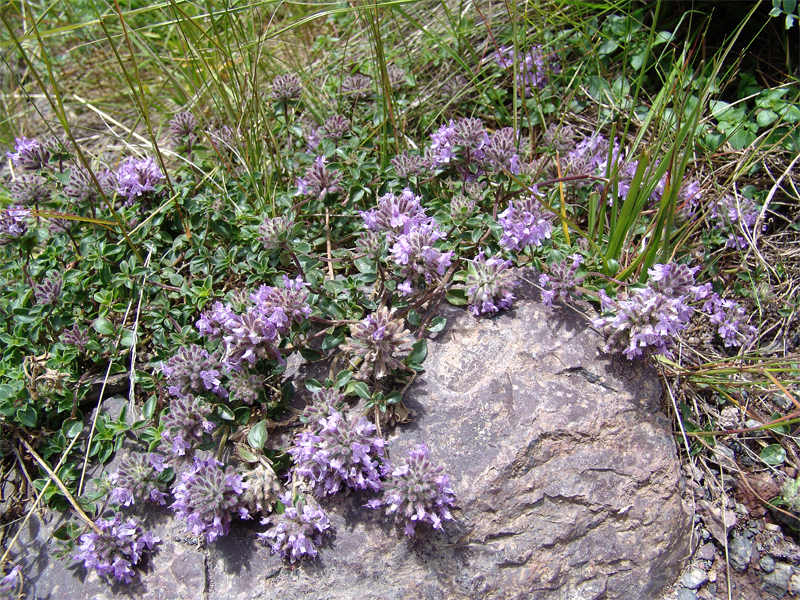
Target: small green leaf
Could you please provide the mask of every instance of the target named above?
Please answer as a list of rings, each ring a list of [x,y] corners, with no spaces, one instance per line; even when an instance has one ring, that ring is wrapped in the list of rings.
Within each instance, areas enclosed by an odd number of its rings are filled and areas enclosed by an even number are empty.
[[[236,451],[240,458],[246,462],[255,463],[253,462],[258,462],[258,457],[253,453],[245,446],[237,446]]]
[[[369,273],[369,274],[377,272],[377,266],[375,262],[366,258],[362,258],[354,259],[354,263],[359,272],[364,273]]]
[[[412,346],[412,350],[405,360],[406,364],[421,364],[425,361],[428,352],[427,347],[427,341],[424,339],[420,339]]]
[[[304,347],[299,350],[300,353],[303,358],[311,362],[317,361],[322,359],[323,355],[319,352],[311,348]]]
[[[325,337],[321,345],[321,349],[325,351],[337,347],[344,341],[345,337],[345,332],[344,328],[336,328],[333,334],[330,334]]]
[[[217,411],[221,418],[228,421],[232,421],[235,419],[235,415],[231,409],[224,405],[217,405]]]
[[[17,410],[16,415],[17,421],[26,426],[32,428],[36,426],[38,418],[37,412],[35,408],[31,406],[27,406]]]
[[[757,123],[759,127],[766,127],[773,123],[778,117],[776,113],[770,110],[762,110],[757,116]]]
[[[343,370],[338,373],[336,377],[336,387],[341,388],[348,384],[352,378],[352,372],[348,370]]]
[[[323,385],[317,380],[313,378],[307,378],[304,383],[306,388],[309,392],[314,393],[319,391],[323,389]]]
[[[261,451],[267,439],[268,434],[265,420],[262,420],[252,427],[247,436],[248,443],[253,449]]]
[[[767,428],[778,433],[782,434],[787,435],[791,432],[791,426],[785,423],[780,423]],[[770,421],[774,421],[783,417],[780,413],[776,412],[770,416]]]
[[[112,323],[108,320],[102,317],[97,319],[93,322],[93,327],[97,332],[101,334],[110,336],[114,334],[114,327]]]
[[[417,311],[412,308],[408,313],[406,317],[409,323],[413,326],[420,326],[420,317]]]
[[[455,306],[465,306],[468,302],[466,295],[465,290],[461,289],[455,289],[447,291],[445,298],[451,304]]]
[[[350,381],[345,390],[345,395],[351,395],[355,393],[357,395],[363,399],[367,400],[371,399],[371,395],[368,387],[364,382],[358,381]]]
[[[147,419],[152,419],[154,414],[157,402],[157,397],[153,394],[145,403],[143,409],[143,416]]]
[[[442,317],[437,317],[432,320],[430,326],[426,329],[432,333],[437,333],[443,330],[447,322],[446,318]]]
[[[62,426],[62,431],[67,438],[71,439],[75,437],[80,434],[83,428],[83,423],[76,419],[67,419]]]
[[[782,464],[785,461],[786,453],[782,446],[778,444],[771,444],[764,448],[761,453],[761,459],[766,463],[774,466]]]

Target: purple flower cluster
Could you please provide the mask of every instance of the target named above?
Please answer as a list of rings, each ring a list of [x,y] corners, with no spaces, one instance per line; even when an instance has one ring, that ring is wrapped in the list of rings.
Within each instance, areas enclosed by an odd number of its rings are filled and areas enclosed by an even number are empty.
[[[756,327],[746,324],[746,310],[736,302],[719,298],[715,298],[711,303],[710,320],[717,328],[718,335],[722,338],[725,348],[741,346],[753,338],[757,331]]]
[[[409,331],[403,328],[402,320],[392,318],[394,313],[384,306],[368,316],[359,323],[350,326],[351,335],[342,346],[342,349],[361,358],[362,362],[356,377],[364,381],[373,375],[378,379],[388,375],[393,369],[403,368],[403,363],[395,356],[405,356],[411,351],[412,339]]]
[[[241,503],[250,514],[260,513],[265,515],[271,512],[280,495],[282,489],[274,470],[269,466],[259,462],[252,468],[242,472],[243,485],[245,489],[240,498]]]
[[[409,453],[408,459],[398,467],[385,466],[384,470],[388,476],[383,485],[383,497],[370,500],[366,506],[375,509],[385,506],[387,515],[394,515],[397,522],[404,521],[406,535],[414,535],[416,525],[422,522],[428,522],[435,529],[442,529],[442,520],[453,520],[449,509],[454,503],[455,499],[448,475],[443,472],[443,467],[434,465],[429,456],[429,448],[424,444],[418,444]]]
[[[195,344],[190,344],[179,348],[178,352],[166,361],[161,363],[161,370],[167,380],[170,394],[177,396],[184,396],[193,391],[201,393],[205,391],[210,391],[224,398],[228,396],[227,391],[221,386],[220,373],[220,361],[216,353],[211,354],[203,348]]]
[[[27,235],[28,231],[28,218],[30,215],[30,210],[17,206],[13,206],[0,212],[0,246],[8,244]]]
[[[571,265],[568,265],[566,260],[562,260],[551,266],[549,274],[542,274],[539,278],[539,283],[543,288],[550,287],[542,292],[542,300],[545,305],[552,307],[552,302],[557,295],[562,302],[568,302],[571,297],[571,293],[576,293],[579,297],[582,293],[575,288],[583,284],[583,278],[576,276],[577,271],[583,260],[580,255],[575,254],[569,257],[572,261]]]
[[[500,170],[506,169],[515,174],[520,174],[520,162],[516,147],[516,136],[513,128],[505,128],[488,135],[480,118],[464,118],[457,121],[450,120],[448,125],[442,125],[437,132],[431,135],[431,144],[426,154],[432,169],[453,166],[465,181],[471,181],[486,169]]]
[[[501,46],[494,56],[494,60],[503,68],[513,71],[514,63],[518,61],[517,72],[517,86],[524,91],[526,97],[531,96],[533,89],[543,89],[548,81],[548,74],[559,74],[560,66],[554,56],[548,57],[543,54],[541,46],[532,47],[526,54],[521,55],[511,47]]]
[[[37,304],[54,306],[57,303],[62,291],[63,280],[59,272],[53,271],[48,276],[41,284],[34,284],[33,289],[34,296]]]
[[[340,192],[342,189],[339,184],[341,183],[341,173],[337,170],[333,170],[329,171],[326,166],[326,158],[320,154],[315,160],[312,166],[308,168],[303,178],[297,178],[297,195],[308,196],[322,200],[328,195]]]
[[[284,276],[282,289],[264,285],[255,293],[250,295],[251,304],[246,307],[243,314],[237,316],[230,304],[215,303],[211,311],[204,312],[196,324],[200,334],[212,338],[222,338],[226,350],[222,363],[231,370],[240,370],[246,362],[252,366],[261,358],[274,358],[281,361],[281,355],[277,347],[281,336],[287,334],[293,324],[303,321],[311,314],[311,309],[308,305],[306,285],[299,275],[294,281]]]
[[[544,239],[550,238],[552,230],[549,214],[545,213],[535,195],[516,200],[516,206],[513,200],[509,201],[509,205],[507,209],[498,215],[498,221],[503,229],[503,234],[499,244],[510,251],[522,251],[529,245],[541,246]]]
[[[193,443],[202,443],[203,435],[213,430],[216,425],[205,418],[212,412],[212,408],[200,399],[189,394],[184,397],[173,397],[170,402],[170,411],[162,419],[163,430],[161,436],[160,449],[166,453],[172,453],[176,459],[186,456],[186,451],[191,449]]]
[[[0,599],[5,600],[14,600],[21,597],[21,590],[19,587],[22,581],[21,574],[21,566],[17,565],[10,570],[7,575],[0,578]]]
[[[85,201],[92,202],[96,201],[100,196],[88,170],[81,167],[70,169],[70,175],[68,183],[64,188],[64,192],[72,201],[80,203]],[[118,186],[118,181],[116,173],[106,168],[104,171],[95,173],[103,195],[110,200],[114,192]]]
[[[27,138],[23,136],[19,138],[15,138],[15,153],[8,152],[7,155],[15,166],[25,171],[36,171],[48,167],[50,158],[50,151],[42,144],[36,140]]]
[[[294,448],[288,450],[295,462],[295,472],[310,479],[315,486],[315,492],[318,496],[333,495],[345,486],[358,490],[370,489],[377,492],[381,487],[378,457],[384,456],[384,443],[382,438],[373,436],[377,427],[362,417],[357,420],[347,413],[342,414],[331,407],[329,417],[320,420],[321,429],[317,434],[307,430],[296,437]]]
[[[130,206],[139,198],[148,192],[155,192],[157,185],[161,184],[165,177],[160,168],[152,158],[140,159],[131,157],[121,165],[117,172],[118,182],[117,192],[126,199],[125,206]]]
[[[468,263],[468,272],[466,284],[462,286],[468,296],[469,308],[474,315],[495,313],[502,309],[510,308],[514,299],[512,291],[516,284],[510,269],[512,262],[493,257],[486,260],[482,249],[477,257]]]
[[[387,194],[378,199],[378,208],[360,213],[368,230],[377,231],[385,231],[389,242],[393,244],[391,248],[391,258],[399,270],[400,276],[407,280],[397,288],[407,294],[412,292],[413,286],[421,276],[428,284],[436,278],[443,276],[450,264],[454,251],[443,252],[434,246],[437,241],[446,237],[434,220],[427,216],[420,203],[421,198],[407,188],[398,196],[392,193]]]
[[[150,501],[164,506],[166,497],[164,483],[158,481],[158,476],[164,469],[164,457],[156,454],[149,454],[131,453],[121,461],[116,472],[109,477],[113,487],[110,494],[111,501],[126,506],[130,506],[136,502]]]
[[[171,136],[175,144],[183,148],[190,154],[200,138],[199,133],[199,124],[196,118],[191,112],[186,111],[177,113],[173,119],[169,121],[169,128]]]
[[[250,373],[243,369],[238,371],[228,371],[229,380],[228,385],[231,399],[235,401],[244,403],[250,405],[257,401],[264,389],[265,377],[261,375]]]
[[[591,137],[585,139],[578,143],[574,149],[562,159],[565,167],[564,172],[565,175],[582,175],[587,174],[591,175],[595,174],[598,169],[605,169],[608,159],[608,154],[611,147],[607,139],[601,134],[597,133]],[[619,153],[617,148],[615,159]],[[616,163],[612,159],[612,165]],[[589,182],[583,182],[584,186]],[[618,146],[615,141],[615,148]]]
[[[259,229],[260,239],[264,244],[265,248],[270,251],[285,247],[294,226],[294,221],[292,215],[287,216],[280,216],[272,218],[266,217]]]
[[[333,388],[323,388],[312,393],[311,398],[312,402],[305,407],[300,418],[301,422],[310,423],[313,427],[316,434],[322,426],[321,422],[329,418],[333,411],[341,411],[345,398],[339,391]]]
[[[23,174],[14,181],[8,184],[9,194],[12,200],[16,203],[28,206],[42,204],[48,202],[51,198],[51,192],[44,177],[34,174]]]
[[[130,583],[136,574],[132,567],[139,563],[145,551],[151,550],[161,540],[150,533],[144,533],[136,518],[131,518],[123,523],[117,514],[113,518],[96,520],[95,525],[100,529],[100,533],[93,531],[80,536],[81,545],[74,557],[74,561],[83,561],[85,568],[94,570],[101,576],[109,576],[123,583]]]
[[[297,100],[301,97],[303,88],[302,83],[296,75],[289,73],[290,74],[279,75],[272,81],[271,98],[277,102],[286,103]]]
[[[343,81],[341,87],[341,94],[355,101],[367,99],[372,93],[372,81],[370,77],[359,73],[346,77]]]
[[[292,564],[303,557],[316,557],[317,553],[316,547],[322,544],[322,534],[331,527],[327,515],[318,505],[306,502],[296,507],[292,502],[292,492],[286,492],[281,498],[281,502],[286,506],[283,513],[270,516],[262,519],[261,524],[266,525],[272,525],[270,529],[264,533],[258,534],[259,539],[270,545],[273,553],[289,559]]]
[[[325,137],[334,141],[337,142],[346,134],[350,131],[350,123],[348,119],[341,115],[334,115],[329,117],[328,117],[322,127]]]
[[[711,206],[710,218],[714,220],[719,228],[728,235],[726,247],[737,249],[746,249],[749,245],[748,239],[739,233],[746,232],[752,240],[753,230],[757,223],[760,211],[753,201],[743,196],[736,197],[729,195],[725,195]]]
[[[429,173],[430,169],[430,165],[428,161],[425,157],[416,155],[410,155],[407,150],[401,154],[397,155],[390,161],[398,177],[406,179],[413,177],[417,177]]]
[[[250,515],[242,502],[241,496],[246,487],[241,478],[234,468],[229,466],[223,469],[223,464],[214,458],[202,459],[195,456],[193,466],[182,473],[180,482],[173,490],[174,502],[171,507],[178,517],[186,519],[188,531],[195,535],[203,534],[208,542],[212,542],[229,532],[232,513],[237,513],[241,519],[249,519]]]
[[[60,337],[61,342],[67,345],[75,347],[77,351],[81,353],[85,351],[86,346],[89,341],[89,335],[87,329],[80,327],[76,322],[72,328],[64,330]]]

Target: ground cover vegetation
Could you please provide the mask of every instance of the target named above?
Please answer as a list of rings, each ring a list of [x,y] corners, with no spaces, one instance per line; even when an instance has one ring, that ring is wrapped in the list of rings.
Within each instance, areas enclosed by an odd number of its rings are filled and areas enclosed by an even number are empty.
[[[491,318],[514,306],[514,285],[528,272],[553,310],[582,312],[606,337],[605,351],[659,366],[682,453],[713,476],[716,441],[730,443],[750,470],[771,472],[778,487],[760,500],[779,518],[794,519],[798,505],[797,401],[797,195],[792,170],[800,154],[798,60],[790,41],[792,4],[738,6],[731,28],[714,27],[713,2],[687,11],[680,3],[632,2],[427,3],[416,1],[353,3],[84,2],[7,2],[2,5],[2,126],[6,154],[0,218],[0,422],[5,546],[0,594],[15,598],[25,573],[14,563],[13,524],[43,505],[76,517],[57,531],[64,557],[123,584],[136,577],[136,566],[160,541],[142,527],[141,506],[153,502],[186,521],[186,531],[208,544],[229,533],[233,520],[261,520],[260,539],[291,563],[316,556],[330,530],[325,500],[336,493],[356,493],[411,535],[432,535],[454,516],[456,497],[438,461],[447,449],[418,446],[399,456],[386,436],[412,418],[402,400],[426,358],[426,335],[445,328],[435,309],[442,301],[465,307],[477,318]],[[328,361],[329,377],[296,381],[284,376],[301,361]],[[121,379],[128,406],[114,418],[99,409],[109,388]],[[295,393],[307,398],[304,411],[288,408]],[[752,62],[773,51],[769,71]]]

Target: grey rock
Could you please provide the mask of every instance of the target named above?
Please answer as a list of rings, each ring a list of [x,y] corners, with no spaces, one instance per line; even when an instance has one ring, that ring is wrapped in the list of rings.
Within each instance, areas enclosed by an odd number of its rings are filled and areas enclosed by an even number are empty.
[[[599,354],[600,336],[570,309],[551,310],[532,300],[538,293],[526,285],[514,310],[494,318],[478,319],[449,305],[439,311],[448,318],[448,327],[428,345],[428,361],[403,401],[416,415],[410,424],[396,428],[387,444],[392,458],[403,456],[415,444],[425,441],[449,475],[458,499],[454,517],[440,533],[419,526],[417,536],[408,538],[381,513],[363,507],[370,496],[360,493],[323,500],[333,531],[315,560],[289,565],[254,539],[259,525],[235,522],[229,535],[201,550],[184,542],[183,526],[163,510],[153,517],[155,533],[165,540],[128,593],[137,598],[216,600],[323,598],[327,600],[461,599],[610,600],[656,598],[674,583],[689,552],[690,518],[681,501],[679,466],[669,420],[659,411],[660,389],[655,372],[644,364]],[[38,578],[37,597],[84,600],[118,592],[77,568],[74,574],[55,570],[58,561],[44,559],[53,576]],[[60,579],[73,586],[67,595],[50,593]]]
[[[729,559],[732,566],[738,571],[743,572],[747,570],[753,553],[753,542],[745,536],[734,534],[728,548],[729,554]]]
[[[777,598],[783,598],[787,593],[794,571],[793,567],[785,563],[777,563],[772,572],[762,574],[762,590]]]
[[[764,573],[771,573],[775,568],[775,561],[773,557],[767,555],[760,558],[759,565]]]
[[[699,547],[695,555],[698,559],[707,560],[713,560],[715,556],[715,548],[713,543],[707,543]]]
[[[788,588],[788,592],[794,595],[800,595],[800,574],[794,573],[791,578],[789,584]]]
[[[692,589],[680,588],[677,593],[676,600],[698,600],[698,596],[696,592]]]
[[[680,583],[683,587],[694,590],[699,588],[710,580],[705,570],[694,568],[684,573],[680,580]]]

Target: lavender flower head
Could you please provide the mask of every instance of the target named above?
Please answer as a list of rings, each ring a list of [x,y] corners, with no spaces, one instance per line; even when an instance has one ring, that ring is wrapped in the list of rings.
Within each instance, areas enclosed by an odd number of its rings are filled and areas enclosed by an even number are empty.
[[[136,502],[142,502],[149,501],[163,505],[167,496],[165,492],[166,485],[158,480],[159,473],[164,470],[164,457],[160,455],[150,454],[131,453],[121,461],[116,472],[108,478],[114,486],[111,490],[110,497],[111,501],[125,506],[130,506]]]
[[[752,237],[753,229],[757,222],[760,211],[753,201],[745,197],[725,195],[711,206],[710,218],[716,221],[717,226],[728,234],[726,247],[737,249],[746,249],[749,245],[747,238],[739,233],[746,232]]]
[[[274,101],[282,103],[288,103],[297,100],[301,97],[303,87],[301,80],[295,75],[290,73],[288,74],[280,75],[275,78],[272,83],[271,97]]]
[[[447,125],[442,125],[437,132],[431,135],[430,157],[431,163],[431,167],[434,168],[446,165],[455,157],[457,144],[455,138],[456,132],[456,128],[452,118]]]
[[[516,283],[509,269],[513,262],[495,258],[485,259],[484,253],[482,249],[476,258],[468,263],[468,273],[466,283],[463,287],[468,295],[469,308],[475,316],[494,313],[511,307],[514,297],[512,291]]]
[[[230,393],[230,398],[235,401],[244,403],[250,405],[257,401],[264,389],[265,379],[262,375],[249,373],[246,369],[242,369],[238,371],[229,372],[229,380],[228,384]]]
[[[517,84],[519,89],[524,91],[526,97],[531,96],[534,88],[543,89],[548,81],[548,73],[556,74],[561,70],[558,62],[553,58],[547,58],[542,52],[542,47],[537,45],[532,47],[526,54],[521,55],[511,47],[501,46],[494,56],[495,61],[503,68],[513,70],[514,62],[519,61],[517,72]]]
[[[295,223],[291,215],[273,217],[266,217],[259,229],[260,236],[259,239],[263,242],[266,249],[270,251],[285,247],[287,243]]]
[[[33,287],[34,296],[37,304],[54,306],[57,303],[62,291],[63,280],[60,274],[53,270],[41,284],[35,284]]]
[[[124,204],[129,207],[140,197],[149,192],[156,192],[156,186],[166,179],[160,168],[152,158],[140,159],[131,157],[117,169],[118,185],[117,192],[128,200]]]
[[[378,379],[388,375],[392,370],[404,367],[402,363],[398,358],[406,355],[411,351],[412,341],[410,332],[403,328],[403,321],[392,319],[394,312],[384,306],[368,316],[359,323],[350,326],[351,336],[345,342],[342,349],[363,359],[356,377],[362,380],[366,380],[373,375]]]
[[[342,414],[331,408],[329,417],[320,421],[322,428],[317,434],[307,431],[298,435],[295,440],[295,447],[288,450],[295,462],[295,472],[299,475],[309,478],[315,487],[315,492],[318,496],[333,495],[345,486],[357,490],[370,489],[377,492],[381,487],[378,457],[384,456],[384,443],[382,438],[373,436],[377,427],[362,417],[357,419],[347,413]]]
[[[297,195],[310,196],[322,200],[329,194],[334,194],[343,190],[340,186],[341,180],[341,173],[337,170],[333,170],[329,171],[326,166],[326,160],[324,156],[320,155],[315,160],[312,166],[308,168],[303,178],[297,178]]]
[[[159,449],[168,454],[172,452],[175,460],[185,456],[187,450],[191,450],[193,443],[202,443],[203,435],[213,430],[216,425],[205,418],[212,412],[212,408],[201,400],[189,394],[185,397],[175,397],[170,400],[170,412],[162,418],[162,424],[164,428],[161,435],[162,439]]]
[[[443,252],[434,246],[437,241],[447,236],[432,219],[430,222],[412,226],[407,233],[397,236],[396,240],[391,249],[391,258],[400,268],[400,276],[406,279],[404,289],[398,288],[409,294],[413,278],[417,276],[424,276],[426,283],[431,283],[437,276],[442,277],[450,265],[454,251]]]
[[[68,183],[64,188],[64,192],[72,201],[81,203],[85,201],[94,202],[100,197],[100,195],[88,170],[81,167],[70,169],[70,177]],[[117,174],[106,168],[103,172],[97,172],[95,175],[99,184],[103,195],[110,200],[118,185]]]
[[[387,68],[387,73],[390,84],[393,90],[397,90],[406,83],[406,73],[403,68],[395,64],[390,64]]]
[[[341,94],[354,100],[355,101],[367,99],[372,93],[371,82],[371,78],[362,74],[356,74],[351,76],[347,76],[342,83],[341,90]]]
[[[178,352],[166,361],[161,363],[161,371],[166,377],[170,393],[175,396],[184,396],[192,392],[200,393],[210,391],[224,398],[228,395],[221,385],[220,374],[220,361],[216,353],[210,354],[203,348],[195,344],[191,344],[179,348]]]
[[[381,260],[387,255],[387,242],[386,233],[369,230],[361,232],[355,244],[361,253],[362,252],[366,258],[377,261]]]
[[[151,550],[161,540],[148,532],[144,533],[136,518],[131,518],[122,523],[120,517],[117,513],[113,518],[96,520],[95,525],[100,529],[100,533],[93,531],[80,536],[81,543],[74,557],[74,561],[82,561],[86,569],[93,569],[101,576],[109,576],[123,583],[130,583],[136,574],[132,567],[139,563],[145,551]]]
[[[177,113],[173,119],[169,121],[169,130],[174,143],[185,148],[187,152],[191,152],[193,148],[199,140],[199,124],[195,116],[191,112],[185,111]]]
[[[516,149],[516,136],[513,128],[507,127],[492,134],[485,149],[485,154],[486,162],[496,171],[507,170],[517,176],[520,172],[520,161]]]
[[[325,137],[334,141],[334,142],[338,142],[344,135],[350,131],[350,122],[346,117],[339,115],[334,115],[327,118],[322,127]]]
[[[14,600],[21,597],[22,591],[20,588],[22,581],[21,570],[21,566],[17,565],[10,570],[7,575],[0,578],[0,599],[5,600]]]
[[[581,291],[575,288],[583,284],[584,278],[576,276],[577,271],[583,259],[580,255],[576,254],[569,257],[572,261],[571,265],[568,265],[566,260],[562,260],[552,266],[549,274],[542,274],[539,278],[539,283],[543,288],[550,287],[542,292],[542,300],[545,305],[552,307],[552,302],[557,295],[562,302],[568,302],[571,297],[571,293],[581,296]]]
[[[293,324],[298,324],[305,321],[311,316],[312,310],[308,303],[308,286],[299,274],[294,280],[283,274],[283,287],[262,286],[250,297],[255,306],[264,313],[280,311],[286,319],[279,331],[285,335]]]
[[[48,202],[51,198],[51,193],[44,178],[38,175],[32,175],[24,174],[19,177],[8,185],[9,195],[15,203],[29,206],[42,204]]]
[[[17,206],[13,206],[0,212],[0,246],[6,245],[16,240],[24,237],[28,232],[28,218],[30,215],[30,210]]]
[[[430,169],[430,165],[424,156],[410,155],[407,150],[401,154],[394,156],[390,161],[398,177],[405,179],[412,177],[418,177],[428,173]]]
[[[171,507],[178,517],[186,519],[188,531],[195,535],[203,534],[209,543],[229,533],[232,513],[236,513],[243,519],[251,518],[241,498],[246,486],[241,477],[232,466],[223,469],[223,464],[213,458],[203,459],[196,456],[192,467],[181,474],[181,482],[172,490],[176,500]]]
[[[305,557],[315,558],[317,554],[317,546],[322,545],[322,534],[331,527],[326,514],[319,506],[306,501],[298,506],[293,505],[291,492],[287,491],[281,498],[281,502],[286,506],[282,514],[273,515],[262,519],[261,524],[273,526],[267,531],[258,535],[259,539],[271,546],[272,552],[288,559],[293,563]]]
[[[558,152],[562,155],[567,154],[575,148],[575,132],[571,125],[564,123],[559,124],[555,123],[551,123],[544,132],[542,140],[545,147],[550,148]]]
[[[528,245],[541,246],[544,239],[551,238],[552,226],[549,220],[549,216],[544,213],[538,200],[533,196],[517,200],[516,206],[513,200],[509,201],[509,207],[498,216],[499,223],[503,229],[503,234],[500,241],[500,245],[509,250],[516,251],[522,251]]]
[[[472,217],[476,211],[476,202],[474,199],[459,193],[451,199],[450,216],[454,223],[462,224]]]
[[[246,470],[241,474],[245,489],[240,501],[250,514],[260,513],[265,515],[272,511],[275,504],[279,499],[282,489],[277,476],[272,468],[259,462],[251,469]]]
[[[344,395],[336,389],[332,388],[323,388],[312,393],[311,398],[311,403],[305,407],[300,417],[301,422],[312,424],[313,432],[318,433],[322,426],[321,422],[329,418],[334,410],[341,412],[345,399]]]
[[[650,285],[654,290],[669,297],[687,296],[696,289],[694,285],[695,281],[694,276],[700,270],[700,266],[691,268],[684,264],[671,262],[667,264],[656,264],[653,268],[648,270]]]
[[[417,225],[430,221],[421,205],[421,197],[414,194],[409,188],[405,188],[400,195],[389,193],[379,198],[377,208],[364,212],[359,213],[363,219],[367,228],[373,231],[385,231],[400,234]]]
[[[8,152],[7,155],[15,166],[25,171],[36,171],[48,166],[50,158],[50,152],[46,147],[36,140],[27,138],[23,136],[15,139],[16,144],[14,153]]]
[[[386,506],[386,514],[395,516],[396,521],[405,523],[405,535],[414,535],[416,525],[422,522],[428,522],[435,529],[442,529],[442,520],[454,520],[449,509],[454,503],[455,499],[448,475],[443,472],[443,467],[434,465],[429,457],[429,448],[424,444],[418,444],[409,452],[409,456],[405,463],[395,468],[389,466],[386,470],[390,475],[384,483],[382,498],[373,499],[366,506],[375,509]]]
[[[76,322],[72,328],[64,330],[60,337],[60,341],[64,344],[69,346],[73,346],[79,353],[83,353],[89,340],[89,335],[87,329],[79,327],[79,326]]]
[[[716,298],[712,302],[712,306],[710,310],[710,320],[717,328],[718,333],[722,339],[726,348],[741,346],[751,340],[757,332],[756,327],[746,324],[747,315],[745,309],[734,301]]]

